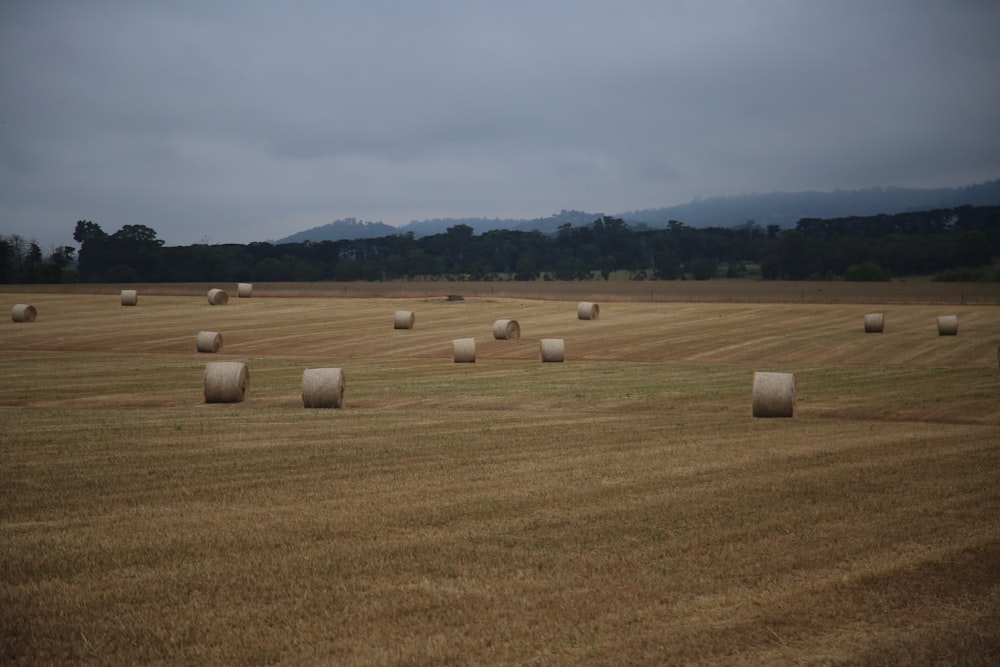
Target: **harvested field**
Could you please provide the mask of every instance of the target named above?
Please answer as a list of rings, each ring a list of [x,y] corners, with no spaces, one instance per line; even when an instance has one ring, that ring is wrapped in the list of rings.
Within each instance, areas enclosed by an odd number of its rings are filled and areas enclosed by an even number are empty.
[[[254,296],[388,298],[452,297],[491,298],[520,298],[565,301],[612,301],[778,303],[840,303],[907,304],[920,303],[1000,305],[1000,283],[938,283],[915,279],[882,283],[795,281],[554,281],[441,281],[269,283],[254,283]],[[117,294],[122,286],[102,284],[80,284],[76,285],[0,285],[0,293],[36,294],[41,293]],[[216,285],[212,283],[130,284],[144,294],[182,296],[205,292]]]
[[[345,296],[304,290],[293,297],[256,282],[252,299],[211,307],[200,285],[178,294],[142,286],[142,308],[120,308],[120,285],[98,294],[0,291],[45,313],[29,327],[0,322],[0,662],[7,664],[101,663],[352,664],[992,664],[1000,660],[1000,376],[1000,305],[921,298],[879,305],[892,325],[875,337],[858,325],[871,302],[650,301],[567,290],[564,299],[466,294],[463,301],[447,301],[455,282],[436,295]],[[226,331],[226,347],[212,359],[247,363],[254,388],[243,404],[204,404],[204,360],[191,343],[199,330]],[[797,405],[792,419],[756,420],[750,416],[753,371],[795,372]],[[338,366],[350,377],[350,399],[341,410],[306,410],[301,400],[303,369]],[[563,364],[537,364],[542,338],[563,338],[573,355]],[[453,364],[452,339],[477,337],[477,364]],[[530,335],[514,340],[492,340],[492,323],[514,317]],[[386,312],[419,310],[420,326],[404,332],[387,327]],[[937,336],[938,302],[961,319],[961,336]],[[581,322],[575,309],[580,298],[600,299],[600,319]]]

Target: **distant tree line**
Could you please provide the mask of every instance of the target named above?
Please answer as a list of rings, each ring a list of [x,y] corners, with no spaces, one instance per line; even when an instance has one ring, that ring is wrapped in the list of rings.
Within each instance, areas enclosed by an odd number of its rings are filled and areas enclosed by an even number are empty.
[[[562,225],[555,234],[497,229],[477,235],[469,225],[457,224],[440,233],[417,238],[411,233],[363,239],[275,244],[261,243],[165,247],[153,229],[143,225],[126,225],[110,235],[93,221],[78,221],[73,237],[81,245],[77,259],[72,247],[60,247],[44,258],[37,245],[16,237],[0,237],[0,282],[117,282],[292,281],[378,281],[408,279],[484,280],[570,280],[607,279],[612,273],[625,272],[632,280],[739,278],[751,273],[767,280],[887,280],[894,276],[938,274],[944,280],[1000,280],[992,261],[1000,252],[1000,206],[964,207],[878,216],[825,219],[801,219],[792,230],[750,221],[732,228],[695,228],[673,219],[664,229],[632,228],[620,218],[603,216],[585,226]]]
[[[37,242],[27,240],[17,234],[8,236],[0,235],[0,283],[16,284],[27,283],[55,283],[74,282],[78,280],[78,274],[74,267],[76,262],[76,249],[70,246],[59,246],[45,256]]]

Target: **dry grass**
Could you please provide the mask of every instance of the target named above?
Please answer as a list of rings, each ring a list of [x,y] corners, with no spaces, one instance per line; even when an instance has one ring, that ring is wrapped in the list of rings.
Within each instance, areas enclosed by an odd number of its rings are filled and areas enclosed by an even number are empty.
[[[887,305],[891,326],[882,336],[866,336],[858,324],[865,308],[847,304],[656,303],[603,301],[600,320],[578,322],[572,293],[563,301],[487,298],[268,298],[266,287],[222,310],[206,304],[203,291],[171,296],[143,290],[142,309],[120,309],[116,290],[105,295],[32,294],[44,316],[29,327],[0,324],[0,664],[266,664],[994,664],[1000,657],[1000,416],[997,359],[1000,307],[958,305],[962,336],[938,337],[935,305]],[[190,345],[198,330],[227,331],[224,359],[247,362],[255,385],[245,404],[203,404],[204,360]],[[763,366],[796,374],[797,404],[793,420],[755,420],[750,417],[752,372]],[[351,375],[351,400],[344,410],[304,410],[301,398],[303,368],[334,366]],[[539,340],[563,337],[574,353],[572,364],[537,364]],[[532,335],[513,341],[492,341],[490,325],[505,313],[523,322]],[[480,338],[477,364],[452,364],[450,341],[460,335]],[[397,307],[421,311],[421,327],[400,332],[387,327],[385,314]]]
[[[927,304],[1000,305],[1000,283],[934,283],[923,280],[897,281],[884,283],[791,281],[536,281],[419,281],[385,282],[254,283],[255,296],[365,298],[446,298],[518,298],[562,301],[627,302],[643,301],[660,302],[785,303]],[[117,294],[121,286],[105,284],[81,284],[77,285],[0,285],[0,294],[74,293],[79,294]],[[204,293],[215,285],[209,283],[134,284],[144,295],[185,296]]]

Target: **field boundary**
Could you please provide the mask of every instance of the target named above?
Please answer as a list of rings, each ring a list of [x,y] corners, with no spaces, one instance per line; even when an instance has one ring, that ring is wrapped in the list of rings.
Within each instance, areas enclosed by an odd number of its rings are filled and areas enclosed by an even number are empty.
[[[880,283],[841,282],[735,281],[434,281],[254,283],[253,299],[273,297],[376,298],[516,298],[534,300],[579,300],[623,302],[763,303],[850,304],[1000,305],[1000,283],[935,283],[921,280]],[[145,295],[174,296],[204,296],[210,288],[228,289],[235,298],[237,289],[235,282],[207,282],[203,283],[55,284],[0,284],[0,294],[119,294],[122,289],[134,289]]]

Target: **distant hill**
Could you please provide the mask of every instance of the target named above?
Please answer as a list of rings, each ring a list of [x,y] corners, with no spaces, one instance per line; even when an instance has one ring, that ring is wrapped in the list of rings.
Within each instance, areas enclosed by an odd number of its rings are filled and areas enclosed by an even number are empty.
[[[762,226],[774,224],[784,228],[791,227],[801,218],[835,218],[889,214],[972,205],[979,206],[1000,205],[1000,179],[959,188],[873,188],[850,190],[757,193],[696,199],[688,203],[669,207],[637,210],[613,214],[635,227],[665,228],[670,220],[677,220],[693,227],[734,227],[752,220]],[[413,221],[401,227],[395,227],[379,222],[365,222],[347,218],[288,236],[273,242],[280,243],[368,238],[411,233],[418,237],[443,233],[451,226],[467,225],[479,234],[495,229],[531,231],[553,234],[564,224],[575,226],[588,225],[605,214],[563,210],[548,217],[531,219],[447,218]]]
[[[365,238],[374,238],[396,234],[412,233],[417,237],[428,236],[446,232],[448,228],[458,225],[466,225],[473,228],[477,235],[495,229],[502,229],[524,231],[536,230],[545,233],[555,233],[561,225],[568,223],[573,226],[588,225],[605,214],[563,210],[558,214],[542,218],[530,219],[442,218],[414,221],[400,227],[395,227],[379,222],[366,222],[351,218],[340,219],[324,225],[299,232],[271,242],[275,244],[342,240]]]
[[[299,243],[307,241],[332,241],[362,238],[375,238],[400,233],[398,228],[379,222],[369,222],[359,221],[354,218],[345,218],[321,226],[298,232],[273,242],[277,244],[286,243]]]
[[[900,213],[913,211],[949,208],[965,205],[983,206],[1000,204],[1000,179],[961,188],[874,188],[854,190],[787,192],[776,192],[764,194],[749,194],[701,199],[677,206],[628,212],[617,215],[630,224],[643,223],[655,228],[662,228],[671,220],[678,220],[692,227],[733,227],[752,220],[762,226],[776,224],[782,227],[791,227],[801,218],[836,218]]]

